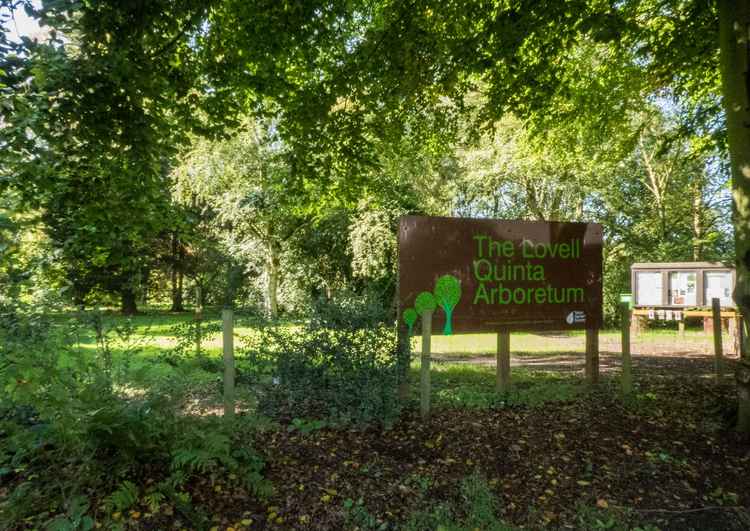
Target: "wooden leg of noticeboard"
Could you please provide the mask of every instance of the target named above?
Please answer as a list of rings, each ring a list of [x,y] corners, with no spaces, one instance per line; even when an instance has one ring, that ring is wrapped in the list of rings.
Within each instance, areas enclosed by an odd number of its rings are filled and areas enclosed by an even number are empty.
[[[628,303],[621,303],[621,336],[622,358],[622,388],[623,394],[628,395],[632,393],[632,365],[630,347],[630,311]]]
[[[500,331],[497,336],[497,356],[496,379],[496,388],[498,393],[503,394],[508,393],[510,389],[511,374],[510,373],[510,334],[506,331]]]
[[[723,375],[723,356],[722,333],[720,298],[712,298],[713,331],[715,362],[715,373],[718,380],[721,380]]]
[[[598,383],[599,375],[599,352],[598,329],[586,329],[586,361],[585,372],[587,383],[594,384]]]
[[[431,384],[430,375],[431,353],[432,312],[427,311],[422,314],[422,346],[420,376],[420,411],[422,420],[428,420],[430,415],[430,404]]]

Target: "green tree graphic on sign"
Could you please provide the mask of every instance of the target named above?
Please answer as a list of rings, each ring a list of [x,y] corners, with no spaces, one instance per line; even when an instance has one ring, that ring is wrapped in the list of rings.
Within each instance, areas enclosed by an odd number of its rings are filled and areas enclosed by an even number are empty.
[[[444,275],[437,280],[434,292],[437,304],[444,310],[446,317],[443,333],[446,335],[452,335],[452,314],[455,307],[458,303],[461,297],[461,288],[460,281],[455,277],[451,275]]]
[[[408,328],[408,335],[411,337],[413,329],[413,325],[414,325],[418,317],[417,311],[413,308],[407,308],[403,313],[403,321],[407,324]]]
[[[421,316],[423,316],[425,312],[431,312],[435,310],[437,306],[435,299],[432,293],[426,291],[420,293],[417,297],[415,303],[415,308],[417,313]]]

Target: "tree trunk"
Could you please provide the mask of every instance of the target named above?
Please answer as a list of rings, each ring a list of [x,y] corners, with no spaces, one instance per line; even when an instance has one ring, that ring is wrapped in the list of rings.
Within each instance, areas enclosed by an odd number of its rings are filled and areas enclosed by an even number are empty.
[[[703,254],[703,231],[702,214],[704,207],[702,196],[703,189],[702,184],[702,178],[698,177],[693,184],[693,210],[692,214],[693,218],[693,261],[700,261]]]
[[[185,311],[184,306],[184,301],[183,297],[184,289],[184,273],[180,270],[178,274],[177,290],[173,302],[175,309],[174,311],[181,312]]]
[[[272,242],[268,245],[267,272],[267,310],[269,318],[274,319],[278,318],[278,293],[280,262],[280,250],[277,244]]]
[[[141,285],[141,305],[146,306],[148,302],[149,289],[149,285],[151,273],[151,268],[144,268],[142,272]]]
[[[738,427],[746,433],[750,432],[750,390],[743,381],[750,365],[750,334],[748,328],[750,317],[750,98],[748,44],[748,29],[750,25],[750,0],[721,0],[719,4],[720,34],[720,63],[723,97],[726,118],[732,177],[733,215],[737,277],[734,298],[742,317],[742,325],[740,345],[742,361],[739,365],[737,376],[739,399]]]
[[[171,312],[184,312],[183,299],[183,284],[182,263],[184,255],[184,251],[180,243],[176,232],[172,234],[171,256],[172,260],[171,280],[172,284],[172,299]]]
[[[121,313],[124,315],[133,315],[137,314],[136,294],[130,285],[121,289]]]

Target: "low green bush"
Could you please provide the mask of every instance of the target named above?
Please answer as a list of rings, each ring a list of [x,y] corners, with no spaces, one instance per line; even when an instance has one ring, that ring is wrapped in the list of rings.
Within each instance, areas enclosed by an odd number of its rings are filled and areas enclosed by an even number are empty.
[[[43,315],[16,311],[12,314],[4,314],[0,373],[0,476],[10,493],[0,505],[0,527],[28,524],[56,529],[87,529],[95,521],[107,520],[106,511],[123,510],[137,503],[153,507],[166,502],[178,507],[195,528],[206,525],[200,511],[192,510],[185,486],[197,475],[233,476],[257,496],[268,495],[269,486],[262,477],[263,459],[249,446],[256,427],[253,417],[240,416],[232,425],[214,416],[191,416],[185,413],[185,382],[168,378],[149,388],[132,387],[127,361],[137,353],[130,325],[108,327],[100,314],[80,315],[73,319],[52,319]],[[83,348],[81,338],[93,336],[97,339],[95,349]],[[147,487],[142,484],[145,476],[153,480]],[[112,354],[116,349],[119,361],[114,363]],[[8,330],[17,331],[11,338]]]
[[[477,474],[473,474],[462,481],[460,491],[462,503],[458,506],[454,507],[447,503],[436,504],[425,510],[413,513],[403,528],[407,531],[471,531],[478,529],[485,531],[513,531],[514,527],[507,524],[498,517],[499,509],[499,502],[484,478]]]
[[[331,299],[321,298],[317,299],[312,303],[310,322],[310,328],[355,329],[373,328],[389,324],[393,321],[393,313],[390,307],[384,305],[381,299],[374,293],[367,291],[362,295],[351,292],[344,292]]]
[[[325,418],[335,424],[365,424],[376,423],[388,425],[398,417],[400,406],[396,391],[398,379],[396,359],[396,338],[392,328],[381,326],[368,329],[334,328],[266,328],[244,347],[244,363],[240,361],[240,370],[250,380],[263,385],[263,391],[260,395],[260,407],[265,414],[288,420],[295,418]]]

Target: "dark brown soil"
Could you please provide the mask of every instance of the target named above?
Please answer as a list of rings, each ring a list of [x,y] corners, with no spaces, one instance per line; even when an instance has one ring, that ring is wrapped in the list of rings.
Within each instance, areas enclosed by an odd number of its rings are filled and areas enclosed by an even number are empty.
[[[706,375],[711,369],[710,360],[639,356],[636,368],[640,375],[636,397],[625,402],[617,397],[615,382],[605,379],[598,389],[574,401],[548,403],[540,407],[511,407],[496,409],[455,409],[438,411],[427,424],[408,411],[391,430],[346,431],[325,429],[305,435],[282,429],[254,442],[268,457],[267,473],[277,490],[265,504],[252,500],[244,491],[227,489],[218,494],[208,484],[195,487],[207,494],[203,499],[220,518],[216,525],[222,528],[250,517],[253,528],[351,529],[356,527],[344,508],[346,500],[360,500],[373,521],[397,529],[413,512],[439,502],[449,502],[460,511],[462,502],[459,492],[460,481],[475,472],[486,478],[500,502],[502,519],[527,529],[551,528],[580,529],[582,506],[618,516],[621,521],[648,523],[669,530],[703,529],[738,530],[750,528],[750,445],[732,430],[734,391],[730,376],[720,385]]]

